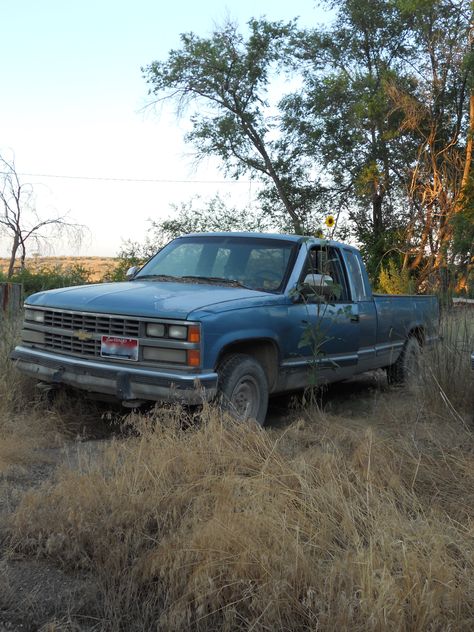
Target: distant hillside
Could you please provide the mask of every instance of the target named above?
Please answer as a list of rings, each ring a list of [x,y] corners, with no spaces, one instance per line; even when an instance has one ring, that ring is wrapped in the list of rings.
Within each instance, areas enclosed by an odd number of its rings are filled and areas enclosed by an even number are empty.
[[[107,270],[114,267],[117,263],[117,259],[110,257],[74,257],[59,256],[55,257],[32,257],[26,259],[26,267],[33,271],[40,268],[67,268],[73,266],[81,266],[90,272],[90,277],[91,281],[96,281],[101,280]],[[0,258],[0,271],[7,273],[9,262],[8,258]]]

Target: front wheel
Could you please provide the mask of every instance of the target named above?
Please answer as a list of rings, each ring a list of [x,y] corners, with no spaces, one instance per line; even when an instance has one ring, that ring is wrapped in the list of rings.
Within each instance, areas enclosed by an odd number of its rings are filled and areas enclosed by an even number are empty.
[[[218,368],[218,391],[222,407],[227,410],[239,420],[255,419],[259,425],[264,425],[268,404],[269,392],[267,378],[261,365],[251,356],[244,354],[233,354],[225,357]]]
[[[389,384],[403,384],[409,386],[413,386],[419,377],[420,373],[420,365],[421,347],[418,339],[414,336],[410,336],[406,341],[399,357],[396,362],[387,368],[387,376]]]

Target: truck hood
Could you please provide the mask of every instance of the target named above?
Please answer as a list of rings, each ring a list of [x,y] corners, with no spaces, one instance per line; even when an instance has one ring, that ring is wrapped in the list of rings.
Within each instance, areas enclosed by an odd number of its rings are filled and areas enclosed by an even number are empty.
[[[27,299],[26,304],[54,309],[59,309],[144,317],[158,317],[176,319],[187,319],[192,312],[201,311],[218,311],[240,307],[242,303],[256,305],[275,301],[276,296],[268,293],[243,288],[212,285],[169,282],[143,281],[87,285],[51,290],[34,294]]]

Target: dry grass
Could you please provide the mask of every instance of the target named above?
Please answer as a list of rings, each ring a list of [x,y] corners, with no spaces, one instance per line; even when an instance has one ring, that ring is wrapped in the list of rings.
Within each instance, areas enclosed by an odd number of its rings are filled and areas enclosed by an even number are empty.
[[[9,523],[9,542],[16,555],[46,559],[66,571],[85,570],[97,581],[98,630],[231,630],[398,630],[471,630],[474,614],[474,442],[470,424],[472,381],[467,355],[473,339],[470,318],[447,325],[442,347],[430,356],[430,370],[424,370],[421,387],[414,393],[393,389],[378,397],[373,416],[348,419],[329,415],[318,409],[302,411],[299,420],[283,428],[259,429],[250,424],[237,424],[211,407],[204,410],[199,424],[188,427],[183,410],[158,409],[148,416],[132,415],[127,422],[131,433],[127,440],[113,440],[100,459],[84,461],[79,468],[61,468],[55,480],[25,494]],[[16,395],[11,395],[8,406],[24,410],[29,385],[23,384]],[[15,381],[2,366],[2,393],[15,392]]]
[[[84,428],[90,417],[92,423],[97,423],[97,410],[94,405],[86,402],[81,398],[74,398],[62,393],[52,404],[37,390],[35,381],[20,374],[9,357],[10,352],[18,341],[21,324],[21,319],[0,319],[0,475],[13,466],[25,466],[38,459],[38,448],[60,445],[65,438],[84,432]]]
[[[474,550],[472,527],[474,500],[473,435],[462,426],[432,425],[420,419],[401,424],[399,435],[314,414],[281,432],[262,432],[250,425],[236,424],[209,408],[199,428],[181,429],[180,416],[163,410],[151,418],[134,417],[130,421],[139,435],[125,443],[113,443],[103,460],[81,472],[62,470],[57,481],[26,495],[11,522],[12,543],[16,551],[47,557],[64,567],[88,569],[98,578],[104,630],[275,630],[412,630],[471,629],[474,615]]]
[[[23,465],[34,457],[34,448],[43,441],[45,427],[36,411],[38,399],[34,389],[34,383],[20,375],[16,372],[8,356],[18,337],[20,325],[19,321],[6,319],[0,320],[0,472],[4,472],[10,465]]]
[[[440,343],[434,346],[426,353],[422,366],[420,397],[429,408],[433,415],[439,415],[443,416],[447,413],[451,418],[458,419],[460,410],[474,415],[474,377],[470,367],[470,352],[474,351],[474,309],[469,307],[459,307],[443,315],[440,329],[441,339]]]
[[[79,266],[84,268],[90,272],[90,281],[99,281],[103,278],[105,273],[115,266],[117,262],[116,258],[110,257],[76,257],[58,256],[56,257],[30,257],[26,259],[26,268],[34,272],[45,268],[66,270],[72,266]],[[6,273],[8,269],[9,260],[5,258],[0,258],[0,272]]]

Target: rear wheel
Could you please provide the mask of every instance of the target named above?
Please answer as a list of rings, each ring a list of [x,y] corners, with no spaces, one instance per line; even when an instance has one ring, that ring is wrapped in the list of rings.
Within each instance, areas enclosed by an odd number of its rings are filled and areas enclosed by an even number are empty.
[[[218,390],[222,407],[227,410],[235,417],[242,420],[255,419],[260,426],[264,424],[268,406],[269,390],[265,372],[260,364],[251,356],[244,354],[233,354],[225,357],[218,368]]]
[[[389,384],[403,384],[409,386],[415,385],[420,375],[420,368],[421,346],[416,336],[410,336],[406,341],[399,357],[396,362],[387,368],[387,376]]]

